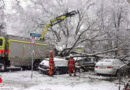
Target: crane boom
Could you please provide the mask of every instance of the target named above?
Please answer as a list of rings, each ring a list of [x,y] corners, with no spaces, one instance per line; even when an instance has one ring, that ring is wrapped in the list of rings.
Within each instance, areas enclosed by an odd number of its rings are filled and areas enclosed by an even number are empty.
[[[68,12],[62,15],[50,20],[50,23],[47,24],[43,30],[42,34],[40,38],[40,40],[43,40],[46,33],[49,28],[54,25],[61,22],[68,17],[70,17],[74,15],[80,13],[77,11],[70,11],[72,12]]]

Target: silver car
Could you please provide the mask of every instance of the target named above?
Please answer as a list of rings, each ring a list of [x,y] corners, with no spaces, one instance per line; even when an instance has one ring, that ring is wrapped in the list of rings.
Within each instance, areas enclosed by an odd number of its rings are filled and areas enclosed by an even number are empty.
[[[100,60],[100,61],[96,63],[95,68],[95,73],[100,74],[114,75],[116,75],[123,66],[125,66],[125,65],[121,60],[117,59],[104,59]]]

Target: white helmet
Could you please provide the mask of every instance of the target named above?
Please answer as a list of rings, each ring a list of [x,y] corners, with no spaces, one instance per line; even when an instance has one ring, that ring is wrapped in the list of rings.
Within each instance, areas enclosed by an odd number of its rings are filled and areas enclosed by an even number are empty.
[[[71,55],[70,53],[69,57],[73,57],[72,53]]]

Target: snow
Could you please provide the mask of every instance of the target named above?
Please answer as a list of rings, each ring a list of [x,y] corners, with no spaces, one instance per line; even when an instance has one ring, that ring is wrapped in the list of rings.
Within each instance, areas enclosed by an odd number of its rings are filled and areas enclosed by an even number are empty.
[[[49,66],[49,60],[47,59],[48,60],[43,60],[40,64],[42,65]]]
[[[87,72],[80,73],[80,77],[79,74],[75,77],[73,76],[71,77],[67,74],[59,75],[55,75],[52,77],[46,76],[48,75],[41,74],[36,71],[33,72],[33,78],[31,78],[31,71],[16,71],[12,72],[8,72],[0,73],[1,76],[3,80],[4,86],[5,87],[0,87],[0,90],[31,90],[118,90],[118,85],[113,82],[105,80],[97,79],[93,79],[88,77],[92,75]],[[100,77],[100,78],[102,77],[98,76],[96,77]]]
[[[74,57],[74,60],[78,61],[79,60],[84,59],[81,57]]]
[[[55,66],[68,66],[68,61],[63,58],[58,57],[54,57],[54,60]],[[46,58],[46,60],[43,60],[40,64],[42,65],[49,66],[49,58]]]

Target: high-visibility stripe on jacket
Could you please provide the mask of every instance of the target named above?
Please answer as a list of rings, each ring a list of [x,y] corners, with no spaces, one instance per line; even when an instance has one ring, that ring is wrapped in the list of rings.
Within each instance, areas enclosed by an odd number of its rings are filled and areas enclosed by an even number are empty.
[[[49,58],[49,66],[53,66],[54,68],[54,63],[53,58],[51,55]]]

